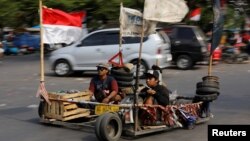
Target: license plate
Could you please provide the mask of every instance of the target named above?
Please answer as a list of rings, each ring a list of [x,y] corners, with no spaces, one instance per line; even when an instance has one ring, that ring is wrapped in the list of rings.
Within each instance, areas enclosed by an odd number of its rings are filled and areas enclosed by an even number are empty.
[[[119,106],[111,105],[96,105],[95,108],[95,114],[98,115],[102,114],[106,112],[115,112],[119,111]]]

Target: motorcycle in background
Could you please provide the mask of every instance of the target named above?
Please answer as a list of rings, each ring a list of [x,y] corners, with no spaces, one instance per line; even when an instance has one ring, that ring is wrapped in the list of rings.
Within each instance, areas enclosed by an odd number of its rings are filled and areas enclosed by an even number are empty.
[[[249,56],[246,52],[245,50],[246,48],[246,44],[242,43],[237,43],[237,44],[226,46],[225,45],[222,49],[222,61],[226,62],[227,63],[244,63],[244,62],[249,60]]]

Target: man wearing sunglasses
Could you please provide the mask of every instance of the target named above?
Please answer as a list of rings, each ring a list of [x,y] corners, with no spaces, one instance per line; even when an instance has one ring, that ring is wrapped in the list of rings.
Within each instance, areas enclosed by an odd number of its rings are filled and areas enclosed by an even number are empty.
[[[101,103],[108,103],[112,102],[116,103],[120,102],[122,98],[120,97],[122,96],[118,95],[118,86],[117,82],[113,77],[109,75],[109,64],[102,63],[95,66],[97,67],[98,75],[93,77],[90,83],[89,89],[92,93],[97,101]]]

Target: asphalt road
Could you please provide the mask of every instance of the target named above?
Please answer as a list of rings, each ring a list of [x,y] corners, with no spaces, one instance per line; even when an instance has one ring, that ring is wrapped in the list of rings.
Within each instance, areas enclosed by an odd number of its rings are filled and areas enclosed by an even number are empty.
[[[67,128],[54,126],[44,125],[39,122],[37,111],[39,100],[36,95],[40,79],[40,59],[39,54],[31,54],[33,55],[17,56],[6,56],[0,66],[0,141],[42,141],[46,140],[55,141],[97,141],[92,129],[88,129],[83,131],[79,130],[74,130]],[[180,129],[142,137],[135,139],[137,141],[150,141],[154,140],[161,141],[181,141],[185,140],[190,141],[207,141],[207,126],[210,124],[250,124],[250,71],[250,64],[225,64],[222,63],[212,66],[212,75],[215,75],[219,77],[220,87],[221,94],[216,101],[212,102],[211,108],[214,118],[208,122],[197,126],[191,130]],[[208,74],[208,65],[197,65],[193,70],[181,71],[174,68],[169,68],[163,71],[163,80],[171,90],[177,90],[178,94],[186,96],[194,96],[197,82],[201,81],[202,77]],[[47,59],[45,59],[45,84],[47,90],[51,92],[62,90],[68,90],[72,89],[81,90],[87,89],[92,74],[86,74],[68,77],[55,77],[49,68]]]

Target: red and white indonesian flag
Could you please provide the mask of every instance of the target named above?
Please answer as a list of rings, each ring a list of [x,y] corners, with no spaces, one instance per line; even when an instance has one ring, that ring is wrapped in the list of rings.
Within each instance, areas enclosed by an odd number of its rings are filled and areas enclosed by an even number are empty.
[[[85,11],[81,12],[67,13],[63,11],[57,9],[47,8],[43,7],[42,12],[43,39],[43,43],[49,43],[47,44],[56,43],[64,43],[69,44],[79,39],[82,35],[82,25],[83,19],[86,15]]]
[[[188,16],[191,21],[199,21],[201,16],[201,8],[197,8],[193,10],[192,10],[189,14]]]
[[[145,0],[144,7],[144,13],[143,18],[149,20],[155,21],[172,23],[181,22],[184,17],[185,17],[189,10],[189,9],[184,0]]]

